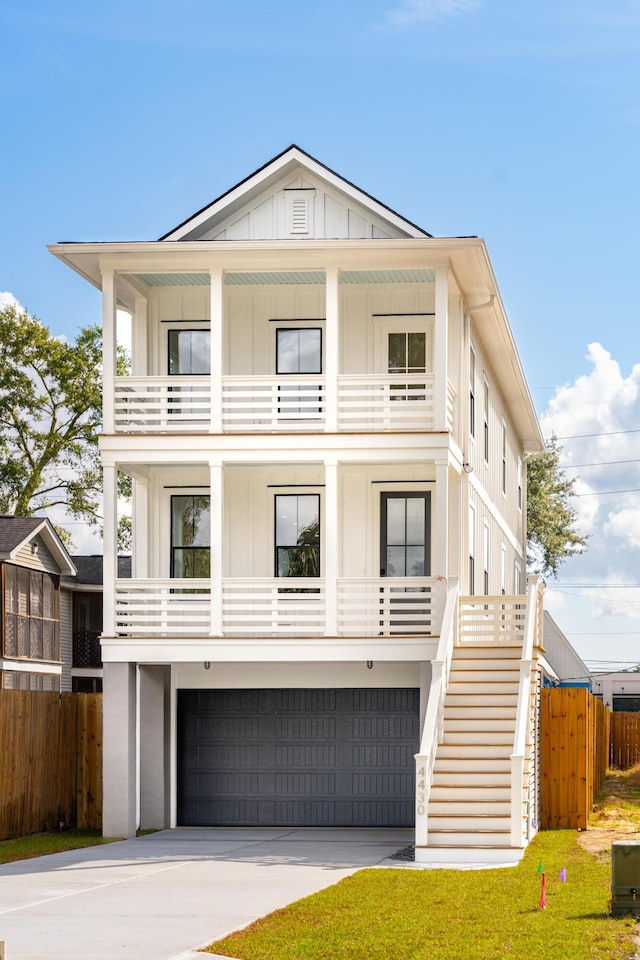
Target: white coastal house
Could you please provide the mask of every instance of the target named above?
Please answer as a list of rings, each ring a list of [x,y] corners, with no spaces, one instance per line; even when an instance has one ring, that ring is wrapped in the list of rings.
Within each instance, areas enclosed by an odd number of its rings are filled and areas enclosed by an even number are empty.
[[[293,145],[155,242],[56,243],[51,252],[102,291],[104,339],[104,427],[100,442],[104,472],[104,834],[132,836],[137,826],[214,825],[414,826],[418,861],[517,860],[537,824],[535,713],[541,610],[537,583],[525,584],[525,457],[542,449],[543,441],[485,244],[478,237],[434,238]],[[133,558],[131,579],[117,578],[117,471],[133,477]],[[115,375],[115,310],[132,313],[132,375]]]

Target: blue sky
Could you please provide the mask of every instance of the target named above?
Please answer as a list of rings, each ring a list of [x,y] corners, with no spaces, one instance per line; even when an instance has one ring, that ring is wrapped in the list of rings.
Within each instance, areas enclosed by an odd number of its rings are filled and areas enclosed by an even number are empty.
[[[564,443],[568,465],[607,461],[606,468],[580,468],[578,510],[592,536],[590,552],[562,568],[560,581],[549,593],[549,608],[585,658],[640,661],[640,590],[629,585],[640,582],[640,492],[614,496],[603,491],[640,488],[638,463],[610,464],[612,460],[640,458],[640,433],[610,434],[640,423],[640,298],[637,293],[640,144],[640,0],[515,3],[502,0],[278,0],[255,2],[113,0],[100,6],[72,0],[0,0],[0,111],[5,136],[0,162],[0,287],[59,333],[73,336],[79,326],[100,319],[99,295],[47,253],[46,244],[59,240],[153,240],[293,142],[436,236],[476,234],[486,239],[544,430],[562,435],[605,432],[608,436]],[[567,586],[567,582],[598,584],[588,589]]]

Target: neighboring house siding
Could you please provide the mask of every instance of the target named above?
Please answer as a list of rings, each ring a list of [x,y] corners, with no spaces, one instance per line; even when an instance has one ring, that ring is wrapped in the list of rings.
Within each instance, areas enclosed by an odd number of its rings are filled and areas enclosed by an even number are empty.
[[[72,690],[71,669],[73,652],[72,633],[72,608],[73,596],[71,591],[62,589],[60,593],[60,640],[62,667],[62,673],[60,683],[61,692],[68,692]]]
[[[15,563],[21,566],[56,574],[60,574],[60,569],[40,536],[37,536],[31,541],[24,544],[17,553],[15,559]],[[36,553],[32,549],[32,542],[36,548]]]

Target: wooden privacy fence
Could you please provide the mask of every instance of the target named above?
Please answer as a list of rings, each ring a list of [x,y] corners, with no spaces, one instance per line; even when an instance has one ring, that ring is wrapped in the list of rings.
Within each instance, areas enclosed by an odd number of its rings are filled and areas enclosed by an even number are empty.
[[[87,829],[100,829],[102,819],[102,695],[6,690],[0,691],[0,840],[49,829],[56,830],[62,825]]]
[[[605,777],[609,756],[610,712],[601,701],[584,688],[543,688],[541,702],[541,828],[567,828],[586,829],[588,817],[596,795]]]
[[[640,763],[640,712],[612,712],[611,717],[611,743],[610,766],[624,770]]]

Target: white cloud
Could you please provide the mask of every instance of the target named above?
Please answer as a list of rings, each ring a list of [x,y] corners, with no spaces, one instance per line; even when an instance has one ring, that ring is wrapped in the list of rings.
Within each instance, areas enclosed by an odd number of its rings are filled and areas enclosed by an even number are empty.
[[[17,299],[15,298],[13,294],[7,291],[8,292],[0,292],[0,309],[7,306],[15,306],[20,312],[24,309]]]
[[[640,582],[640,414],[640,364],[635,364],[627,376],[623,375],[619,364],[600,343],[591,343],[586,356],[592,371],[557,389],[541,419],[544,435],[558,435],[562,451],[561,464],[568,478],[575,478],[575,497],[572,504],[577,513],[578,532],[589,537],[587,552],[571,560],[560,571],[558,590],[562,592],[562,580],[595,585],[570,594],[588,605],[590,618],[640,619],[640,589],[625,585]],[[556,600],[550,589],[546,601],[552,610]]]
[[[395,25],[406,26],[465,13],[471,13],[480,6],[482,0],[403,0],[400,4],[389,13],[389,21]]]

